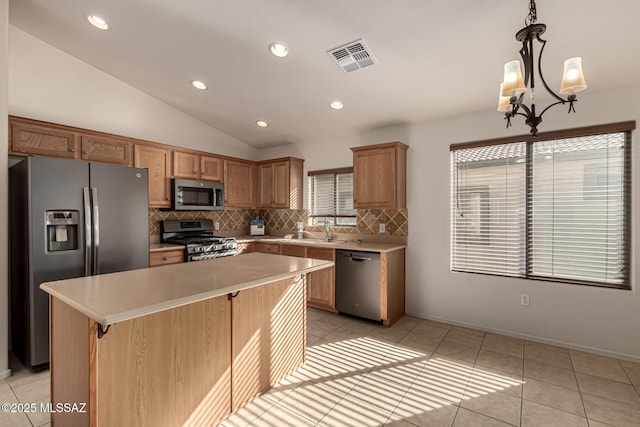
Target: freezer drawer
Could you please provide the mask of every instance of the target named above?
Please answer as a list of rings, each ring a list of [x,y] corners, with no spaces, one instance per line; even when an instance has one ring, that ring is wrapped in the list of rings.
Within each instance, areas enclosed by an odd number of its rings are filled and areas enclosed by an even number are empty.
[[[336,250],[336,308],[341,313],[349,314],[377,321],[381,321],[380,302],[380,254],[375,252]]]

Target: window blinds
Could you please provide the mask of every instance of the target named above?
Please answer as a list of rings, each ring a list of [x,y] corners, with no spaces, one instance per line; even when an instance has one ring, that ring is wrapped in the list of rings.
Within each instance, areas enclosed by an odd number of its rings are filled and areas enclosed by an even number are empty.
[[[525,162],[526,144],[520,143],[498,145],[453,151],[451,158],[451,187],[452,191],[451,204],[451,270],[518,276],[524,275],[525,223]]]
[[[622,285],[627,279],[629,271],[626,242],[626,222],[627,212],[626,195],[629,189],[629,182],[625,178],[625,133],[617,133],[564,140],[533,143],[531,168],[532,184],[529,190],[531,209],[529,215],[530,253],[529,270],[530,275],[582,281],[594,281],[607,284]]]
[[[356,221],[356,211],[353,207],[353,172],[330,172],[328,173],[311,173],[308,177],[308,207],[311,217],[324,217],[335,218],[334,224],[339,225],[355,225]]]
[[[535,140],[493,145],[475,145],[469,148],[456,148],[451,151],[451,270],[629,288],[630,232],[630,131],[567,138]]]

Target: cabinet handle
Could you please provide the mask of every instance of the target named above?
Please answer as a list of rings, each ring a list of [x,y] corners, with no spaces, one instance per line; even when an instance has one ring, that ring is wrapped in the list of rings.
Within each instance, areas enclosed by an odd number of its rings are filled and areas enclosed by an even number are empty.
[[[168,259],[167,255],[166,257],[165,255],[163,258],[163,261],[167,261]]]
[[[82,151],[83,156],[84,155],[88,155],[89,153],[86,151]]]
[[[75,148],[69,148],[69,152],[74,153],[76,151]]]
[[[197,171],[194,170],[193,173],[194,176],[197,175]]]
[[[169,201],[169,198],[167,197],[165,197],[165,201]]]

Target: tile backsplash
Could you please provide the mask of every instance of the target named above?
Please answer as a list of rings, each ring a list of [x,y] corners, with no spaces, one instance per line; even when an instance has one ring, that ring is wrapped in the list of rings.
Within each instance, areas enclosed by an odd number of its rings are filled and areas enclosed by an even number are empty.
[[[193,219],[210,219],[215,222],[219,222],[221,231],[244,231],[248,232],[250,219],[258,217],[264,219],[267,231],[274,230],[292,231],[296,230],[296,223],[302,221],[305,225],[305,231],[318,232],[323,231],[323,227],[309,225],[308,210],[269,209],[227,209],[223,211],[170,211],[151,208],[149,212],[149,235],[160,235],[160,222],[164,220]],[[408,209],[358,209],[357,214],[357,223],[356,227],[334,226],[330,230],[335,233],[360,234],[369,234],[395,236],[408,236]],[[378,233],[380,223],[385,223],[386,233]]]

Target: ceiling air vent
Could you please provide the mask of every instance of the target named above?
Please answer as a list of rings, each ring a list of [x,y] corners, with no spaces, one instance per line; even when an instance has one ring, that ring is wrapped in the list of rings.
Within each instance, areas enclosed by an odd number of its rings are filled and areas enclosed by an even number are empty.
[[[373,65],[377,62],[362,38],[345,45],[329,50],[328,53],[346,74],[353,71]]]

